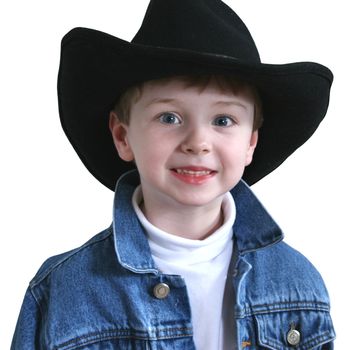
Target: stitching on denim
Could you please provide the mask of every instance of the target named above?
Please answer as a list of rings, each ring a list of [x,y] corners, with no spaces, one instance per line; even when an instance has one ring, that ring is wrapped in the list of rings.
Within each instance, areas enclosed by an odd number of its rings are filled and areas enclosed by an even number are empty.
[[[316,336],[309,340],[305,343],[300,344],[299,346],[294,348],[294,349],[298,350],[310,350],[312,349],[316,346],[318,346],[322,344],[321,342],[330,341],[333,339],[330,332],[328,331],[323,332],[323,333]],[[277,347],[281,349],[285,348],[284,347],[284,344],[277,339],[269,337],[270,336],[265,336],[265,341],[262,341],[259,336],[259,340],[260,340],[262,345],[267,345]]]
[[[323,344],[328,343],[335,338],[333,332],[329,330],[326,330],[321,333],[314,336],[312,335],[306,338],[304,342],[302,342],[299,346],[294,349],[298,350],[310,350],[315,348],[315,346],[319,346]],[[279,348],[283,350],[285,345],[276,337],[276,338],[269,337],[268,332],[264,332],[263,319],[255,318],[258,328],[258,339],[262,345],[268,345],[273,346]]]
[[[258,339],[260,344],[263,345],[268,345],[272,346],[278,350],[278,349],[282,349],[283,350],[283,345],[278,339],[269,337],[263,330],[263,322],[257,318],[255,318],[256,324],[257,322],[258,334]]]
[[[265,335],[264,340],[265,338],[265,341],[261,341],[261,345],[265,345],[274,346],[272,347],[277,348],[283,350],[284,344],[282,342],[275,338],[271,338],[271,337]],[[260,337],[259,338],[260,340]]]
[[[33,298],[39,309],[40,311],[42,317],[43,315],[43,311],[40,303],[39,302],[39,301],[35,295],[32,289],[28,289],[28,291],[31,295]]]
[[[32,281],[30,283],[30,288],[32,289],[37,285],[43,281],[49,274],[59,266],[64,263],[68,260],[70,259],[78,253],[86,249],[90,248],[94,245],[99,243],[105,240],[109,239],[109,238],[113,232],[110,226],[108,228],[101,232],[102,236],[102,237],[95,241],[85,243],[80,247],[73,250],[69,253],[63,258],[54,264],[50,266],[38,276],[34,277]]]
[[[116,237],[113,232],[116,232],[116,224],[115,220],[113,220],[112,225],[112,229],[113,241],[115,250],[118,260],[123,267],[135,273],[141,274],[150,273],[157,275],[159,274],[159,270],[148,265],[142,265],[134,266],[136,265],[131,265],[125,262],[120,255],[119,250],[116,246]],[[131,175],[135,174],[135,169],[132,169],[123,174],[117,181],[115,188],[115,191],[117,195],[120,187],[120,185],[119,184],[126,178],[131,174]],[[116,206],[117,200],[119,205],[119,203],[118,196],[116,196],[113,205],[113,213],[115,213]]]
[[[329,304],[323,302],[305,301],[298,301],[296,302],[284,302],[268,304],[261,304],[252,306],[248,306],[244,307],[242,311],[237,313],[237,317],[244,317],[262,314],[270,313],[287,311],[296,310],[309,310],[329,312],[330,310]]]
[[[114,339],[123,339],[146,340],[157,340],[172,339],[192,336],[192,328],[182,327],[184,328],[175,328],[167,329],[166,332],[173,331],[191,331],[190,333],[178,334],[170,336],[161,336],[157,335],[157,334],[165,332],[161,331],[156,332],[156,337],[157,338],[149,337],[148,335],[144,336],[137,336],[129,329],[112,330],[92,333],[79,337],[73,339],[69,341],[63,343],[53,348],[55,350],[63,349],[67,350],[72,349],[77,346],[79,347],[91,343]]]
[[[328,330],[315,337],[309,339],[308,338],[306,342],[301,345],[301,350],[308,350],[313,348],[316,346],[317,346],[321,345],[321,341],[323,344],[325,341],[329,341],[332,340],[332,335],[330,331]],[[309,348],[310,345],[312,348]]]

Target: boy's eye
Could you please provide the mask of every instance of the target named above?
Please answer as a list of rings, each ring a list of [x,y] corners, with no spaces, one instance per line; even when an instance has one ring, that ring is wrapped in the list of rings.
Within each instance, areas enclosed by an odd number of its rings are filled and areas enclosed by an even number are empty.
[[[231,117],[223,115],[221,116],[219,116],[214,119],[213,124],[214,125],[218,126],[225,127],[231,126],[235,124],[234,120]]]
[[[180,117],[175,114],[170,112],[166,112],[166,113],[161,114],[159,118],[160,122],[166,124],[180,124],[181,122],[181,121]]]

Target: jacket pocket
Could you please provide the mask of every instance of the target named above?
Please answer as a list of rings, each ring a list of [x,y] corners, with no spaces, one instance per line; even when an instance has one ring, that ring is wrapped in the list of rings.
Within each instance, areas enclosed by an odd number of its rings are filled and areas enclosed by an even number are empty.
[[[296,310],[295,311],[268,313],[270,314],[258,314],[254,316],[256,322],[257,332],[257,342],[263,349],[284,350],[329,350],[333,349],[333,340],[335,336],[331,318],[328,312],[315,310]]]

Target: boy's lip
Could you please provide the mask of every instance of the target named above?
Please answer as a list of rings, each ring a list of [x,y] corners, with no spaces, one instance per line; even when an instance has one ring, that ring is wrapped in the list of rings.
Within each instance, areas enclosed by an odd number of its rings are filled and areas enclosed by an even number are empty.
[[[184,167],[180,167],[172,168],[171,170],[175,177],[183,182],[188,183],[186,184],[198,185],[202,184],[211,179],[218,172],[209,168],[197,166],[182,166]]]
[[[171,169],[171,170],[181,174],[190,175],[194,175],[192,176],[199,175],[207,175],[216,172],[215,170],[206,167],[198,166],[183,166],[179,167],[176,167]]]

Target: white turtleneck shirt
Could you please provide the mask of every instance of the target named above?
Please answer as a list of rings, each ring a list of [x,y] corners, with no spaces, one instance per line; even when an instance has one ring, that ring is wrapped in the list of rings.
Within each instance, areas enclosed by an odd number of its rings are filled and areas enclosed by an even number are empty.
[[[190,302],[195,345],[197,350],[211,350],[232,349],[233,340],[232,321],[233,315],[226,310],[233,310],[232,301],[229,301],[224,289],[231,288],[230,284],[226,284],[227,276],[233,250],[232,229],[236,213],[234,201],[230,193],[226,193],[223,198],[222,209],[225,223],[204,240],[193,240],[173,235],[161,230],[150,223],[144,215],[140,208],[143,199],[141,185],[135,191],[132,199],[135,212],[147,234],[152,256],[158,269],[165,274],[179,275],[184,278],[186,285]]]

